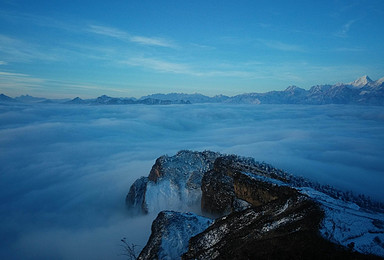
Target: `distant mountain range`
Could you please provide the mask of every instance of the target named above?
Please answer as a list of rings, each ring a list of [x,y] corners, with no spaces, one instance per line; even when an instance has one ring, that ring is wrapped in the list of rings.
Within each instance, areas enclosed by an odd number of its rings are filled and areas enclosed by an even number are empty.
[[[245,104],[311,104],[315,105],[326,104],[350,104],[373,105],[384,105],[384,77],[374,81],[367,76],[363,76],[350,83],[340,83],[332,85],[317,85],[312,87],[308,90],[294,86],[290,86],[282,91],[272,91],[264,93],[247,93],[234,96],[217,95],[213,97],[206,96],[198,93],[192,94],[177,93],[161,94],[155,94],[144,96],[138,99],[134,98],[117,98],[104,95],[94,99],[82,99],[78,97],[71,100],[54,100],[50,99],[33,97],[28,95],[12,98],[0,93],[0,102],[42,103],[88,104],[89,105],[117,105],[136,104],[159,105],[202,103],[222,103]]]

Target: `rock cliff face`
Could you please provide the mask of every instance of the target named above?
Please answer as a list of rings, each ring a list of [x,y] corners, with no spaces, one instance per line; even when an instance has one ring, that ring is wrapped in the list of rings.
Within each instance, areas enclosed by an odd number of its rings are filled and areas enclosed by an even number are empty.
[[[133,183],[126,197],[126,203],[130,210],[136,212],[134,213],[143,212],[147,212],[146,204],[144,203],[145,199],[146,187],[147,187],[148,179],[147,177],[141,177]]]
[[[245,205],[245,207],[264,205],[272,201],[279,199],[286,199],[297,194],[296,190],[283,185],[281,186],[271,182],[265,182],[252,178],[240,170],[244,170],[257,172],[261,177],[267,173],[256,167],[252,167],[248,164],[246,165],[237,157],[229,156],[218,158],[215,162],[212,170],[204,174],[202,181],[202,195],[201,204],[203,212],[217,216],[225,215],[232,212],[244,209],[241,205]],[[279,179],[286,181],[281,176]]]
[[[160,201],[148,195],[148,189],[162,188],[173,189],[166,193],[170,200],[174,195],[181,202],[180,190],[194,191],[201,188],[201,209],[209,216],[217,219],[213,222],[203,217],[167,211],[161,212],[153,223],[151,236],[139,259],[173,259],[182,257],[184,259],[337,259],[374,259],[384,255],[384,215],[362,209],[354,203],[334,198],[309,186],[297,186],[297,183],[310,184],[263,163],[257,163],[253,159],[230,155],[226,156],[210,152],[201,153],[184,151],[173,157],[160,157],[156,162],[148,178],[141,178],[132,186],[127,198],[127,204],[134,208]],[[178,184],[165,187],[163,182]],[[192,166],[188,159],[192,159]],[[193,199],[198,198],[193,194]]]
[[[180,213],[172,211],[163,211],[158,214],[152,225],[151,235],[147,244],[141,252],[138,259],[178,259],[181,255],[187,251],[190,238],[202,232],[212,223],[211,219],[196,215],[192,213]]]
[[[218,153],[207,151],[202,152],[180,151],[176,155],[171,157],[167,156],[162,156],[158,158],[152,168],[148,177],[143,177],[134,182],[126,198],[126,204],[129,209],[134,212],[140,212],[145,213],[168,209],[178,210],[182,210],[193,205],[200,203],[201,193],[201,180],[204,173],[212,169],[214,161],[221,155]]]

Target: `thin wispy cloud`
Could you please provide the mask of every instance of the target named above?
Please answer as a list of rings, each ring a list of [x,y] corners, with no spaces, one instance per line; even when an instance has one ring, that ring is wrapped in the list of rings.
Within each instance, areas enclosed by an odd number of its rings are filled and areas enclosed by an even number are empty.
[[[202,44],[194,43],[190,43],[190,47],[191,46],[195,48],[207,50],[215,50],[216,48],[217,47]]]
[[[90,24],[89,29],[90,32],[110,37],[116,38],[120,40],[127,41],[143,45],[156,46],[163,47],[174,48],[177,46],[176,45],[168,40],[162,38],[154,37],[150,37],[134,35],[131,35],[128,33],[119,29],[110,27],[95,25],[91,25]]]
[[[34,77],[30,75],[22,73],[9,72],[5,71],[0,71],[0,88],[4,90],[9,89],[11,93],[13,91],[11,90],[20,87],[22,87],[26,89],[29,87],[35,86],[39,86],[45,82],[45,80],[37,77]]]
[[[339,52],[362,52],[367,50],[363,48],[361,48],[355,47],[357,48],[351,47],[342,47],[334,49],[334,51]]]
[[[130,94],[130,92],[124,84],[116,84],[109,82],[105,84],[98,84],[90,82],[82,82],[74,81],[76,82],[61,80],[51,80],[53,79],[35,77],[27,74],[12,72],[0,71],[0,90],[12,96],[16,96],[24,94],[28,94],[40,96],[43,89],[49,88],[53,89],[50,93],[46,92],[45,96],[49,98],[51,93],[54,97],[65,98],[69,97],[72,98],[76,96],[81,96],[86,98],[104,94],[107,92],[113,95],[122,96],[126,96]],[[90,96],[86,95],[83,93],[94,93]]]
[[[94,25],[90,25],[88,30],[93,33],[111,37],[120,39],[121,40],[127,40],[129,39],[129,35],[125,32],[118,29],[104,26]]]
[[[207,71],[199,73],[200,76],[213,77],[217,77],[217,76],[221,77],[225,77],[244,78],[261,78],[256,73],[251,71],[233,70],[214,70],[210,71]]]
[[[216,68],[221,67],[217,64],[213,64],[210,68],[203,68],[196,65],[185,63],[179,63],[166,61],[161,59],[149,58],[141,58],[133,58],[120,62],[129,66],[133,66],[156,71],[161,73],[182,74],[199,77],[223,77],[246,78],[260,78],[261,76],[251,70],[243,70],[237,67],[235,63],[232,67],[227,66],[221,70]]]
[[[217,70],[217,66],[214,65],[213,68],[202,68],[191,65],[193,64],[180,63],[165,61],[160,59],[148,58],[143,58],[132,58],[121,62],[130,66],[134,66],[152,70],[163,73],[182,74],[200,77],[218,77],[216,76],[225,77],[250,78],[255,76],[255,73],[248,71],[244,71],[239,69],[227,68],[221,70]]]
[[[306,50],[305,48],[299,45],[294,44],[290,44],[279,41],[269,40],[260,39],[259,42],[260,42],[265,46],[271,49],[282,51],[288,51],[301,52],[305,52]]]
[[[59,49],[55,46],[41,45],[36,42],[30,42],[26,40],[19,38],[11,37],[7,35],[0,34],[0,54],[3,58],[7,60],[7,63],[11,62],[15,62],[30,63],[37,60],[42,61],[56,61],[68,59],[65,54],[66,49]],[[2,65],[7,65],[3,63]]]
[[[168,72],[178,74],[186,74],[194,75],[198,74],[194,71],[187,65],[180,63],[178,63],[170,62],[158,59],[150,58],[132,58],[121,62],[125,64],[132,66],[140,67],[153,70],[160,72]]]
[[[353,19],[355,20],[350,20],[344,24],[343,25],[340,31],[338,31],[335,35],[338,37],[344,38],[347,37],[352,25],[358,20]]]
[[[2,56],[7,58],[12,61],[27,61],[31,60],[33,56],[33,52],[30,51],[30,47],[27,46],[21,41],[12,37],[10,37],[6,35],[0,34],[0,54],[2,54]]]
[[[132,36],[131,38],[130,36],[130,41],[141,44],[146,45],[158,46],[165,47],[174,48],[175,46],[175,45],[168,41],[164,39],[158,38],[138,36]]]
[[[0,11],[0,17],[1,19],[9,21],[13,23],[26,24],[33,25],[41,27],[52,28],[69,32],[82,33],[81,26],[79,26],[80,22],[61,21],[53,17],[47,16],[21,12]]]
[[[75,95],[79,95],[79,93],[89,92],[94,93],[105,94],[105,91],[108,91],[109,93],[113,93],[116,95],[124,95],[122,96],[129,94],[130,91],[123,87],[119,86],[114,86],[111,83],[103,85],[99,85],[94,83],[86,82],[81,83],[81,82],[58,81],[51,81],[51,80],[47,82],[48,84],[60,89],[65,89],[66,92],[71,93],[78,93]]]
[[[24,78],[29,76],[30,75],[19,73],[14,73],[10,72],[0,71],[0,76],[7,76],[16,77],[14,76],[18,77],[22,77]]]
[[[46,80],[41,78],[32,76],[27,74],[14,72],[0,71],[0,91],[12,96],[15,96],[23,94],[31,94],[40,95],[46,86]]]
[[[276,62],[262,63],[257,61],[244,63],[223,64],[215,63],[204,67],[200,64],[177,62],[172,62],[159,58],[136,57],[119,62],[122,64],[148,70],[152,70],[158,73],[181,74],[202,78],[207,77],[233,78],[249,80],[264,80],[273,79],[276,81],[286,82],[286,84],[303,84],[305,80],[302,75],[310,75],[314,80],[308,84],[316,84],[322,80],[319,76],[319,72],[328,74],[330,79],[336,78],[342,74],[346,77],[353,76],[364,69],[360,66],[331,66],[317,65],[306,62],[296,62],[274,63]],[[290,69],[293,67],[297,68],[301,73],[295,73]],[[301,87],[307,88],[313,85],[305,85]]]

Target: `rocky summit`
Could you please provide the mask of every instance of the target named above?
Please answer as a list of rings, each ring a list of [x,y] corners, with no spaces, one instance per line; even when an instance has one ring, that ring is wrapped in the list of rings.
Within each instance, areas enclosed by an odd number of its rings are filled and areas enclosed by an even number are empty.
[[[221,154],[208,151],[201,152],[181,151],[172,157],[164,155],[158,158],[152,168],[148,177],[142,177],[133,183],[126,198],[126,203],[129,209],[133,212],[147,213],[165,209],[180,210],[200,203],[201,193],[201,181],[204,173],[212,169],[214,162]]]
[[[381,259],[384,255],[384,215],[366,202],[364,207],[352,196],[346,196],[343,192],[296,177],[265,163],[259,163],[252,159],[233,155],[224,155],[208,151],[200,152],[182,151],[173,156],[163,156],[157,159],[148,177],[139,178],[131,187],[126,199],[128,210],[143,214],[156,210],[160,212],[152,225],[152,234],[138,259],[308,259]],[[185,205],[197,205],[201,206],[195,213],[181,213],[168,210],[177,208],[185,210]]]

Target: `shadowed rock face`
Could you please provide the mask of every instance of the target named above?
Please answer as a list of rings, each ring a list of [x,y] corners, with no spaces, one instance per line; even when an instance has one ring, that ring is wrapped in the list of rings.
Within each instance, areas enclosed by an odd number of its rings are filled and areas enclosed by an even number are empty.
[[[158,158],[155,163],[152,167],[152,168],[149,174],[148,179],[149,180],[156,183],[158,179],[162,177],[164,175],[164,171],[162,170],[162,166],[165,160],[166,160],[166,156],[162,156]]]
[[[280,186],[273,183],[255,179],[243,173],[238,172],[234,174],[233,180],[234,192],[236,197],[246,201],[254,206],[264,205],[272,201],[279,199],[284,200],[289,198],[298,194],[297,190],[291,188],[287,186]]]
[[[221,157],[216,160],[212,170],[204,174],[201,187],[202,191],[201,207],[203,211],[214,216],[222,216],[232,212],[242,210],[243,208],[238,209],[238,200],[245,201],[250,206],[259,206],[278,199],[286,199],[299,193],[295,190],[286,186],[280,186],[273,183],[257,180],[237,170],[252,170],[247,167],[241,167],[241,164],[237,164],[235,160],[229,156],[227,157]]]
[[[203,176],[201,190],[202,190],[201,207],[203,211],[214,216],[218,216],[228,214],[233,211],[233,205],[235,197],[233,182],[233,178],[220,171],[213,170],[208,172]]]
[[[148,178],[144,177],[142,177],[137,180],[134,183],[130,188],[130,189],[126,197],[126,204],[128,208],[132,211],[137,212],[135,213],[147,212],[146,205],[144,202],[145,200],[146,187],[148,182]]]

